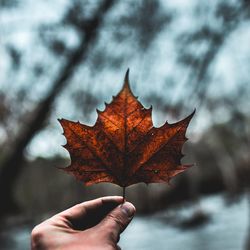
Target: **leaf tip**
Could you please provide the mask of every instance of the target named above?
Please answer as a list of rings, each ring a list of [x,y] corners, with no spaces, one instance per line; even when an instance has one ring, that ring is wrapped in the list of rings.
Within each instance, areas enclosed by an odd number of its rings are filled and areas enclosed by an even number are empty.
[[[129,68],[128,68],[125,75],[124,81],[126,82],[127,81],[128,83],[129,79]]]
[[[61,125],[61,122],[64,120],[62,118],[58,118],[57,120]]]
[[[129,67],[127,70],[124,78],[124,82],[123,89],[127,88],[127,89],[131,91],[130,89],[129,78]]]
[[[187,122],[187,126],[193,117],[196,111],[196,107],[193,112],[183,120],[186,120]]]
[[[191,119],[192,118],[196,112],[196,108],[195,107],[193,111],[190,115]]]

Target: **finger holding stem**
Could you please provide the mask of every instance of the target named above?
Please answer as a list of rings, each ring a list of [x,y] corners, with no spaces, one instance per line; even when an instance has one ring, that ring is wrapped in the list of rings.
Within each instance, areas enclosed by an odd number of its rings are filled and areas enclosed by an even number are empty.
[[[126,199],[125,194],[126,196],[125,191],[126,187],[123,187],[123,204],[125,201],[125,197]]]

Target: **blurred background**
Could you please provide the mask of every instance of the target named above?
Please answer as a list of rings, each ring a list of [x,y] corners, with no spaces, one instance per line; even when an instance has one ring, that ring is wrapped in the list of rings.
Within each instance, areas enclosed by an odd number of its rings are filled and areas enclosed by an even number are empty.
[[[163,184],[137,184],[127,189],[127,199],[136,205],[138,214],[121,238],[120,246],[124,249],[216,249],[250,249],[250,156],[249,151],[250,137],[250,0],[216,0],[210,1],[188,0],[137,0],[116,1],[112,0],[0,0],[0,205],[0,249],[29,249],[29,233],[33,226],[49,216],[79,202],[101,196],[122,194],[121,188],[110,184],[100,184],[86,187],[56,167],[67,167],[70,162],[69,154],[61,145],[66,144],[57,118],[64,118],[93,125],[97,117],[96,108],[104,110],[104,102],[110,102],[112,95],[116,95],[121,88],[126,70],[130,67],[130,81],[132,90],[145,107],[153,106],[153,120],[155,126],[160,126],[167,120],[171,123],[184,118],[196,108],[196,113],[186,134],[190,139],[185,145],[183,163],[195,163],[194,167],[172,180],[170,186]]]

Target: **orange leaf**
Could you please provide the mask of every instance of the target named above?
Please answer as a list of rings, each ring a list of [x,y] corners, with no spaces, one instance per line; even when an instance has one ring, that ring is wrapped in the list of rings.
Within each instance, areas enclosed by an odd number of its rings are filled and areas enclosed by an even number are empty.
[[[78,122],[74,122],[64,119],[59,120],[63,128],[67,143],[64,147],[69,151],[71,158],[71,165],[65,168],[65,171],[74,175],[78,180],[82,181],[87,185],[102,182],[110,182],[118,185],[124,187],[141,182],[147,183],[160,182],[168,182],[173,177],[192,165],[181,165],[182,154],[181,150],[184,143],[187,139],[185,135],[187,127],[194,113],[194,112],[183,120],[173,124],[166,123],[162,126],[158,128],[153,127],[151,115],[152,113],[152,107],[146,110],[133,94],[129,86],[128,71],[127,71],[123,87],[121,91],[115,96],[110,104],[106,104],[105,111],[98,111],[98,117],[94,126],[88,126]]]

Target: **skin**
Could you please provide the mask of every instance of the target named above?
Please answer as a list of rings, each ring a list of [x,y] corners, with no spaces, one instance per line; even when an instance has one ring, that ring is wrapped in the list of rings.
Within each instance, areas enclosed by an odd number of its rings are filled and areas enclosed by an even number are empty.
[[[31,246],[32,250],[66,250],[71,249],[78,250],[82,249],[87,250],[116,250],[121,248],[117,244],[121,234],[125,229],[132,219],[135,213],[135,208],[131,203],[127,202],[123,203],[123,198],[119,196],[109,196],[81,203],[74,206],[54,216],[38,225],[32,230],[31,237]]]

